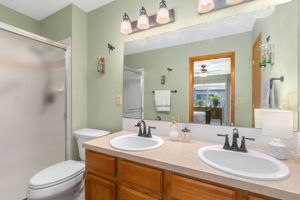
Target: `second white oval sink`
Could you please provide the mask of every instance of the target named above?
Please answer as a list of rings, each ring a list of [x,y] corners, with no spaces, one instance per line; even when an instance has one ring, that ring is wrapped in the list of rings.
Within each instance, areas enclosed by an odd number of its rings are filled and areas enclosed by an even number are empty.
[[[129,151],[142,151],[154,149],[160,147],[164,142],[161,138],[156,136],[152,136],[152,138],[149,138],[137,136],[137,134],[130,134],[128,135],[124,135],[113,138],[110,142],[110,145],[115,148],[117,149]]]
[[[215,168],[228,173],[234,175],[245,178],[259,180],[278,180],[283,179],[289,176],[290,172],[288,167],[280,161],[270,156],[254,151],[250,151],[247,153],[236,152],[232,151],[224,150],[222,146],[218,145],[214,146],[209,146],[198,149],[198,156],[207,164]]]

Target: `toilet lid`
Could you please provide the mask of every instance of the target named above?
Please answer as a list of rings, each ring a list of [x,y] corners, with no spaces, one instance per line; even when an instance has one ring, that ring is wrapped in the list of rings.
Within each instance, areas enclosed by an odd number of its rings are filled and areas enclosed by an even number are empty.
[[[74,131],[74,134],[81,137],[89,139],[92,139],[104,136],[110,133],[110,132],[102,130],[94,129],[85,128],[78,130]]]
[[[30,188],[35,189],[40,189],[53,186],[69,180],[83,173],[84,171],[85,166],[83,162],[69,160],[67,161],[61,162],[51,166],[39,172],[32,177],[29,182]]]

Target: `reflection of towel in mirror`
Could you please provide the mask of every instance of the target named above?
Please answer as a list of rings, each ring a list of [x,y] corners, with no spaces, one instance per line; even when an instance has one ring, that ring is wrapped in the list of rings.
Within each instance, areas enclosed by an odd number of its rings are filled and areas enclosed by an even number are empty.
[[[171,98],[171,91],[169,90],[156,90],[154,95],[155,101],[156,110],[158,111],[169,112],[170,110],[170,106],[171,106],[170,102]]]
[[[275,108],[275,88],[274,81],[272,85],[271,80],[272,79],[268,79],[264,81],[263,88],[263,98],[262,107],[265,108]]]

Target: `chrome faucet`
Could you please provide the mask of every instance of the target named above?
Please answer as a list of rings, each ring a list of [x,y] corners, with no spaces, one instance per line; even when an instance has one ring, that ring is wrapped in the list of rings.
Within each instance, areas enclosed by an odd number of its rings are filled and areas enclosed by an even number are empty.
[[[243,136],[242,138],[241,145],[239,148],[238,145],[239,132],[237,128],[234,128],[233,131],[233,135],[232,144],[230,147],[228,134],[223,135],[221,134],[216,135],[219,136],[225,137],[225,142],[223,148],[224,149],[232,151],[235,151],[247,153],[248,151],[246,147],[246,143],[245,140],[249,140],[254,141],[256,140],[253,138],[248,138]]]

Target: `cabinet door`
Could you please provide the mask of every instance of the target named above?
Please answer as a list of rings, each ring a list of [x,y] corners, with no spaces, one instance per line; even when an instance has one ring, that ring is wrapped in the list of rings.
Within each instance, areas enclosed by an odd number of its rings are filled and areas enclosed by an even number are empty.
[[[171,175],[171,197],[180,200],[234,200],[236,199],[236,195],[235,191],[217,186],[195,180],[180,176],[176,175]]]
[[[159,200],[162,198],[155,198],[142,193],[134,190],[122,185],[121,184],[118,193],[119,199],[117,200]]]
[[[86,200],[115,200],[116,198],[116,188],[115,183],[112,182],[98,177],[88,173],[86,175],[86,185],[85,190]]]

